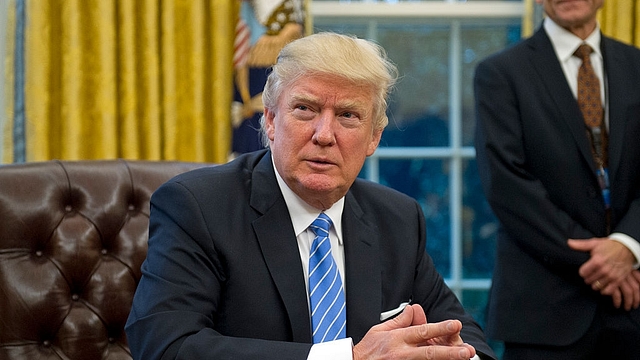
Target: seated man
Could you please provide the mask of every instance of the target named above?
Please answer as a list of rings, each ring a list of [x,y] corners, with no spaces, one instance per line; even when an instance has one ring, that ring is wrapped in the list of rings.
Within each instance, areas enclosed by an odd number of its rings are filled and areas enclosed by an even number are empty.
[[[482,332],[438,274],[425,248],[426,237],[425,220],[418,202],[404,194],[357,177],[367,156],[374,154],[388,120],[385,113],[388,93],[397,78],[397,71],[380,47],[366,40],[324,32],[293,41],[282,50],[263,91],[264,113],[261,123],[267,149],[241,156],[228,164],[197,170],[177,177],[160,187],[152,197],[148,254],[126,328],[131,349],[135,359],[342,359],[446,359],[495,358]]]

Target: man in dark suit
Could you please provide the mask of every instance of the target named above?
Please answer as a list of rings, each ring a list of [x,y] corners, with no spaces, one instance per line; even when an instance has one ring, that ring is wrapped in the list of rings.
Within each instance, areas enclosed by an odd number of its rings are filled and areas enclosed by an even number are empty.
[[[475,87],[477,120],[476,147],[479,170],[485,194],[500,223],[497,241],[497,256],[488,309],[487,336],[505,341],[504,359],[630,359],[640,357],[640,276],[637,270],[640,257],[640,113],[640,50],[601,35],[596,16],[603,0],[565,2],[540,0],[547,16],[541,28],[530,38],[481,62],[476,70]],[[588,45],[585,61],[573,55],[581,45]],[[582,112],[581,106],[595,102],[595,113]],[[595,95],[589,100],[584,97],[586,89],[593,89]],[[597,81],[578,80],[595,74]]]
[[[152,197],[149,248],[126,329],[133,356],[137,359],[444,359],[495,358],[478,327],[440,277],[425,249],[425,219],[418,203],[404,194],[357,178],[367,156],[373,154],[388,120],[385,114],[388,91],[393,86],[397,72],[380,47],[367,41],[337,34],[316,34],[291,42],[281,52],[263,91],[264,112],[262,127],[269,149],[243,155],[229,163],[184,174],[161,186]],[[311,254],[320,253],[317,241],[332,250],[319,262],[327,265],[330,295],[318,297],[314,277],[316,266]],[[316,234],[317,220],[328,226],[321,235]],[[320,332],[325,339],[315,340]],[[321,332],[315,328],[327,325]]]

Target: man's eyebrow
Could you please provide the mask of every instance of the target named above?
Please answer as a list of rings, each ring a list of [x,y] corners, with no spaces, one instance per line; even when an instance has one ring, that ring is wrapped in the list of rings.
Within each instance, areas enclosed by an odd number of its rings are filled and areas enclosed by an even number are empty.
[[[294,93],[290,95],[289,103],[300,101],[309,102],[317,102],[318,100],[317,96],[310,95],[306,93]]]
[[[354,99],[344,99],[335,104],[336,109],[344,111],[345,110],[350,110],[359,112],[363,112],[367,110],[368,105],[369,104],[365,101]],[[303,102],[307,103],[316,104],[320,103],[322,101],[319,97],[303,92],[290,94],[289,100],[286,102],[290,107],[297,102]]]
[[[367,103],[363,101],[350,99],[346,99],[336,104],[337,107],[343,109],[352,109],[361,110],[366,108],[367,107]]]

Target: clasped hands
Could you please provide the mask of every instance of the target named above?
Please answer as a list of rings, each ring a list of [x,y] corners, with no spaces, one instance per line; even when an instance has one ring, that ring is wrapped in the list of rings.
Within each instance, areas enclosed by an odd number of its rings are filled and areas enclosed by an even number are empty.
[[[467,360],[476,355],[475,349],[471,345],[464,343],[460,335],[462,324],[459,320],[448,320],[436,323],[428,323],[424,311],[420,305],[414,304],[406,307],[401,314],[392,319],[372,327],[365,335],[363,339],[353,348],[353,360],[400,359],[462,359]]]
[[[582,240],[568,239],[569,247],[576,250],[590,253],[590,259],[580,267],[579,274],[592,289],[604,295],[612,297],[613,303],[616,308],[624,307],[627,311],[638,308],[640,304],[640,271],[632,269],[635,259],[633,255],[624,245],[617,241],[606,238],[593,238]]]

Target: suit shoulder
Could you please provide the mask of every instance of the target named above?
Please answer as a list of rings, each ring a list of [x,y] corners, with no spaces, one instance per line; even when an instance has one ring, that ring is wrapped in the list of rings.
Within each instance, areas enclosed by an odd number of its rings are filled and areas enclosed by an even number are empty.
[[[602,38],[605,61],[611,55],[615,57],[618,57],[620,61],[624,61],[629,63],[635,69],[640,68],[640,50],[639,48],[612,38],[603,36]]]
[[[503,67],[512,65],[521,64],[529,59],[531,50],[529,40],[523,40],[488,56],[479,62],[478,68],[489,66],[498,66]]]
[[[515,68],[521,67],[524,63],[528,62],[532,56],[548,56],[553,53],[553,49],[551,42],[543,28],[541,26],[533,35],[508,46],[504,49],[490,55],[481,61],[478,67],[488,66],[492,65],[501,67],[512,66]]]
[[[235,187],[248,182],[255,167],[267,152],[266,149],[252,153],[244,154],[233,160],[224,164],[214,165],[196,169],[180,174],[169,180],[164,184],[173,183],[178,183],[191,189],[196,189],[201,187],[212,188],[232,189]]]
[[[413,198],[399,191],[384,185],[367,180],[358,178],[354,183],[350,191],[361,201],[363,201],[374,204],[379,207],[384,208],[390,204],[399,204],[405,206],[413,204],[417,204],[417,201]]]
[[[640,48],[637,47],[633,45],[626,43],[614,38],[607,36],[602,35],[602,41],[610,46],[617,48],[615,49],[620,49],[637,55],[640,54]]]

